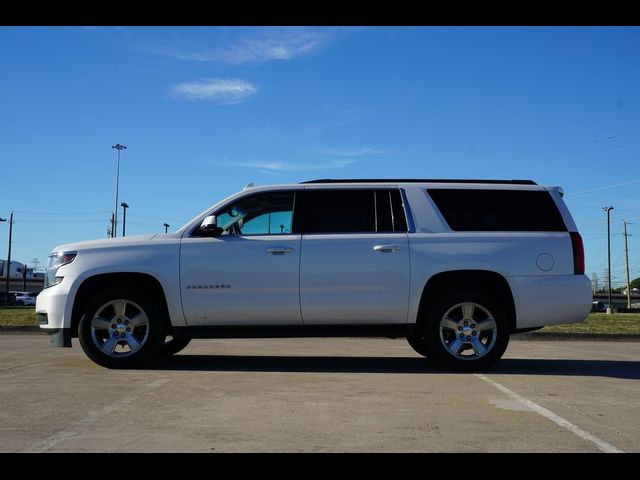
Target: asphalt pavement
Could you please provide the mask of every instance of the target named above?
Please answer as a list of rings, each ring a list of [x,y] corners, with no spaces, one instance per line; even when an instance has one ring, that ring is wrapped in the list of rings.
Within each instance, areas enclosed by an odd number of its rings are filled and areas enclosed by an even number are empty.
[[[195,340],[182,353],[136,370],[106,370],[87,359],[74,338],[72,350],[49,347],[47,336],[11,333],[0,336],[0,452],[640,452],[640,342],[582,341],[512,341],[502,361],[482,374],[451,373],[414,353],[404,340],[356,338]]]

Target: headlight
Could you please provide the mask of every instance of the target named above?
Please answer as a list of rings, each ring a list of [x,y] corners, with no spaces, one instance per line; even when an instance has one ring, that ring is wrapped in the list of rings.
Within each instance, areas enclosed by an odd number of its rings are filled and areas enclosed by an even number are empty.
[[[63,277],[57,276],[57,272],[59,268],[72,262],[77,255],[77,252],[54,252],[49,255],[48,264],[45,276],[44,288],[50,287],[59,283],[62,281]]]

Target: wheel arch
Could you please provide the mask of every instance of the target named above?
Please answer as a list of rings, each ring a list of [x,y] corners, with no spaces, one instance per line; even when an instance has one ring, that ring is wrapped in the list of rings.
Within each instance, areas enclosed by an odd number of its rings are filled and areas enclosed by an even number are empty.
[[[74,338],[78,336],[78,326],[85,306],[95,293],[103,289],[115,286],[124,287],[145,291],[158,301],[164,319],[168,328],[172,327],[168,310],[166,295],[159,280],[150,274],[130,272],[113,273],[99,274],[85,279],[78,288],[73,303],[71,319],[71,334]]]
[[[492,296],[501,304],[508,319],[511,330],[515,332],[517,323],[515,303],[512,291],[505,277],[498,273],[486,270],[457,270],[437,273],[426,282],[421,295],[416,321],[419,322],[434,300],[447,291],[454,290],[473,289],[481,291]]]

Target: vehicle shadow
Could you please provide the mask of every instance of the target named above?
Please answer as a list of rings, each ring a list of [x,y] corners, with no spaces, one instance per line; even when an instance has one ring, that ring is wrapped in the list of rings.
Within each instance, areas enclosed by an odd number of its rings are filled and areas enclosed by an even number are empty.
[[[221,371],[266,372],[324,373],[385,373],[408,374],[457,374],[426,358],[398,357],[272,356],[238,355],[201,355],[179,354],[171,357],[153,360],[146,365],[145,369],[185,371]],[[640,362],[634,361],[601,360],[541,359],[518,359],[508,358],[500,360],[497,364],[482,373],[489,373],[521,375],[594,376],[636,380],[640,379]]]

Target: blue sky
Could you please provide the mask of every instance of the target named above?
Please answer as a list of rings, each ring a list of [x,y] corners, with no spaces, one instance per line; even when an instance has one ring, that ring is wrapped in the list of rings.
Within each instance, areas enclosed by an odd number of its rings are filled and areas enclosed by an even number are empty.
[[[588,275],[596,272],[603,282],[607,262],[605,205],[612,205],[612,268],[614,285],[625,281],[622,219],[629,219],[629,244],[632,279],[640,274],[640,27],[254,27],[0,27],[0,117],[0,218],[15,212],[12,259],[29,263],[34,257],[45,263],[49,251],[59,243],[105,237],[114,203],[116,142],[127,146],[121,157],[120,200],[128,202],[127,235],[163,231],[167,221],[173,230],[216,201],[242,188],[246,183],[267,184],[330,177],[522,178],[564,187],[567,201],[585,241]],[[0,258],[6,258],[9,225],[0,222]]]

